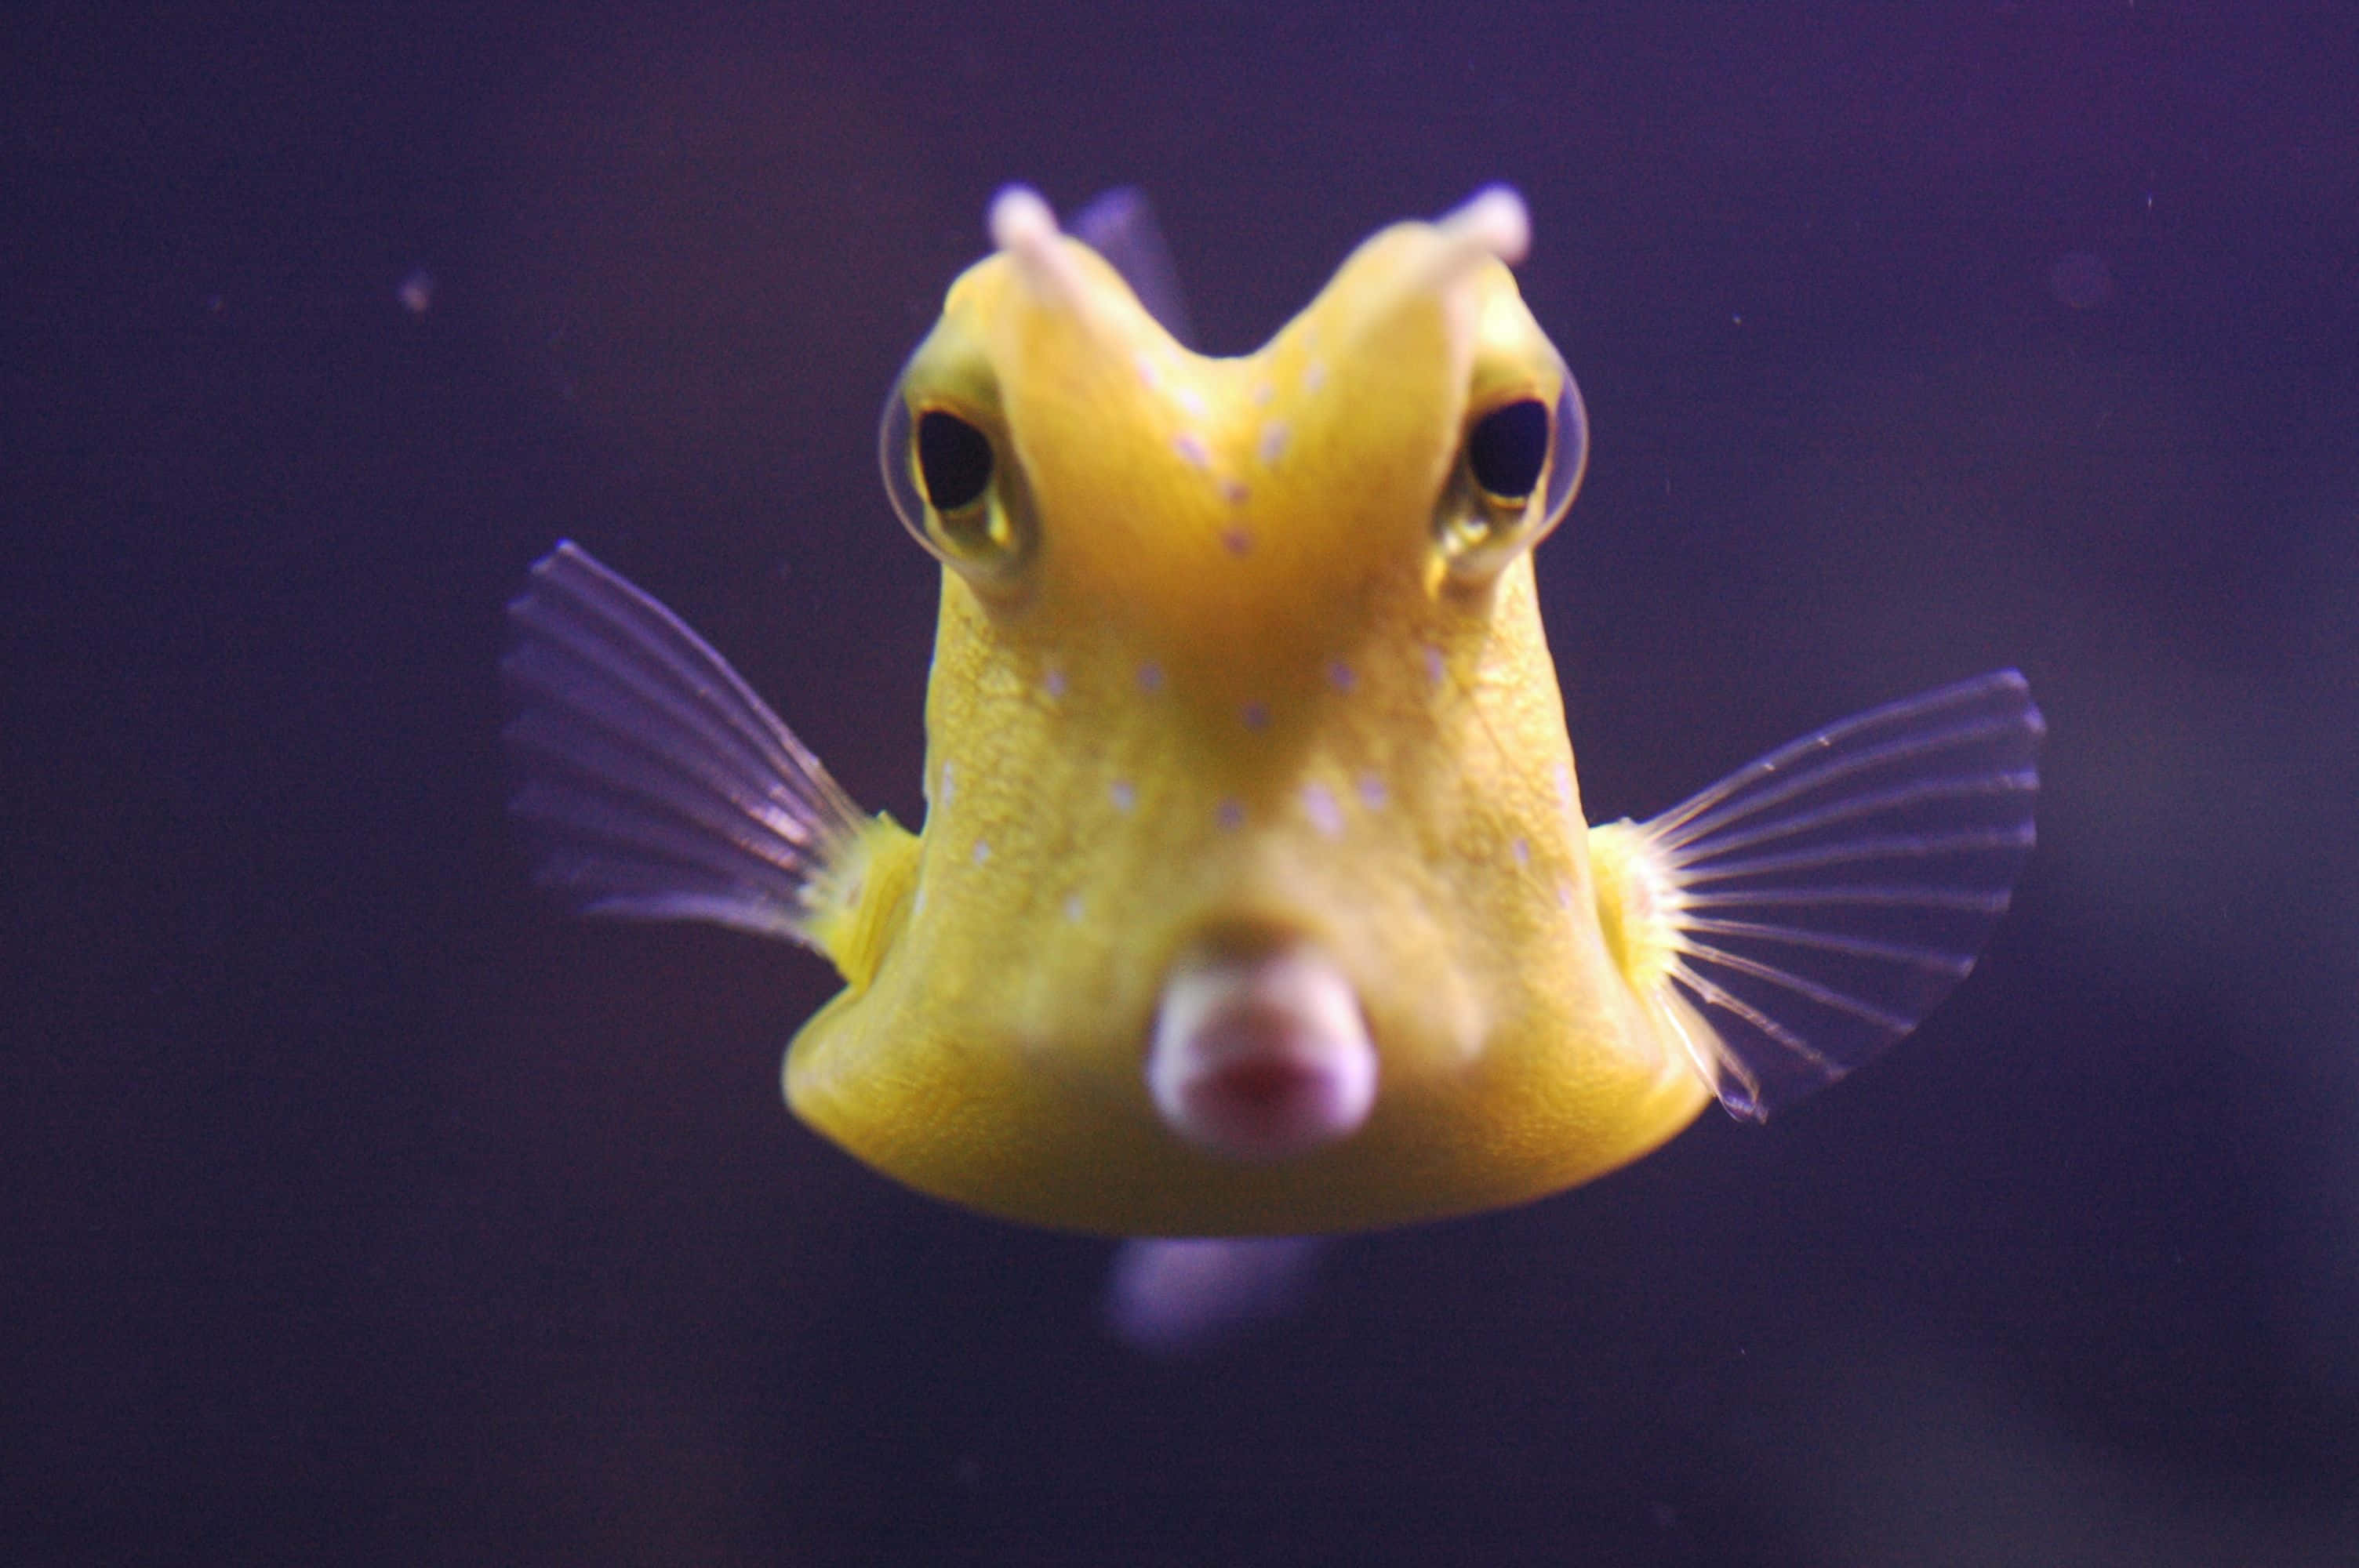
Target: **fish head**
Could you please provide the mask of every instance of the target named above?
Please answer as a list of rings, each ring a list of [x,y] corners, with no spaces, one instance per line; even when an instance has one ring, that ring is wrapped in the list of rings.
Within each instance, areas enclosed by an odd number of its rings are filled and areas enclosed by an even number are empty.
[[[1527,244],[1523,204],[1495,189],[1436,222],[1393,225],[1359,246],[1313,303],[1253,355],[1207,358],[1174,342],[1111,265],[1019,189],[994,206],[995,253],[961,276],[888,400],[879,443],[888,488],[908,527],[942,564],[940,623],[928,698],[927,822],[876,967],[805,1029],[788,1060],[788,1095],[806,1119],[911,1184],[1019,1219],[1128,1234],[1288,1233],[1371,1226],[1520,1201],[1636,1157],[1686,1123],[1705,1095],[1658,1044],[1602,939],[1562,707],[1538,611],[1529,553],[1569,508],[1586,459],[1587,421],[1572,375],[1525,306],[1509,268]]]

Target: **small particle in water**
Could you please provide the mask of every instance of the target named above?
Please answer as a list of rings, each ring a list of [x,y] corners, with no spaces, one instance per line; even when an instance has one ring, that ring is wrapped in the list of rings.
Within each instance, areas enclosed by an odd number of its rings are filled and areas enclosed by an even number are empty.
[[[1163,685],[1164,677],[1160,665],[1152,662],[1140,665],[1136,676],[1137,683],[1142,692],[1152,694],[1160,690]]]
[[[1193,431],[1182,431],[1174,438],[1174,447],[1180,456],[1190,465],[1199,469],[1208,468],[1210,461],[1210,451],[1201,436]]]
[[[1357,777],[1355,784],[1356,792],[1364,806],[1372,810],[1383,808],[1387,799],[1387,792],[1383,779],[1374,771],[1364,771]]]
[[[1241,827],[1245,819],[1244,805],[1233,798],[1227,798],[1221,801],[1216,807],[1215,817],[1217,823],[1223,829],[1233,830]]]
[[[1112,804],[1117,811],[1127,813],[1136,804],[1136,787],[1126,779],[1115,779],[1109,784],[1109,796]]]
[[[1271,716],[1266,704],[1256,701],[1245,704],[1240,716],[1246,728],[1256,730],[1266,729]]]
[[[954,791],[954,781],[952,764],[946,761],[940,769],[940,782],[936,795],[936,803],[946,810],[951,805]]]
[[[2060,256],[2050,267],[2049,281],[2050,292],[2063,305],[2076,310],[2095,309],[2112,301],[2116,287],[2109,264],[2099,254],[2078,250]]]
[[[972,857],[973,864],[980,867],[990,859],[991,851],[988,842],[979,838],[973,844]]]
[[[1221,536],[1223,545],[1231,554],[1241,557],[1250,553],[1253,542],[1252,535],[1245,527],[1233,525],[1223,530]]]
[[[435,281],[431,274],[422,267],[408,275],[397,287],[396,293],[400,304],[413,316],[423,316],[431,306],[435,288]]]
[[[1341,661],[1330,662],[1327,672],[1330,684],[1338,692],[1347,693],[1354,689],[1356,683],[1356,675],[1350,665]]]
[[[1046,669],[1043,678],[1043,687],[1047,695],[1053,699],[1061,697],[1067,690],[1067,678],[1060,666],[1051,665]]]
[[[1269,420],[1264,425],[1260,432],[1256,449],[1260,461],[1266,465],[1275,465],[1284,453],[1289,434],[1288,427],[1285,422],[1278,420]]]
[[[1082,921],[1085,912],[1083,900],[1079,893],[1071,893],[1065,898],[1062,904],[1062,914],[1067,922],[1076,924]]]

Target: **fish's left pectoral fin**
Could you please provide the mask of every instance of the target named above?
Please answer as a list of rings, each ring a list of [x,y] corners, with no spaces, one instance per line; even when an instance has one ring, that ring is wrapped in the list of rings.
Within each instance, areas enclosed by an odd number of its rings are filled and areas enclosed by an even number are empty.
[[[568,540],[532,567],[526,589],[507,608],[516,640],[501,666],[512,714],[502,733],[519,775],[510,806],[534,839],[536,879],[589,914],[654,920],[699,920],[817,946],[810,925],[832,866],[839,865],[868,820],[813,756],[710,645],[664,606]]]
[[[2020,675],[2008,669],[1869,711],[1785,746],[1646,824],[1614,824],[1630,883],[1655,956],[1656,979],[1687,1004],[1661,1010],[1681,1042],[1733,1115],[1756,1120],[1846,1074],[1913,1029],[1966,977],[2010,900],[2013,885],[2033,845],[2038,760],[2045,725]]]

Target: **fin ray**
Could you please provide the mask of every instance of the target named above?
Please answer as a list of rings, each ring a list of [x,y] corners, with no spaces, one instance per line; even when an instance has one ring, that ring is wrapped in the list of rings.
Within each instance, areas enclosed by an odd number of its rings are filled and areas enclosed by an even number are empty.
[[[2033,792],[2037,786],[2036,773],[2017,772],[1930,778],[1884,790],[1844,796],[1811,810],[1748,828],[1740,826],[1773,803],[1765,801],[1690,822],[1678,838],[1665,840],[1677,853],[1690,844],[1710,842],[1715,853],[1777,841],[1823,827],[1919,804],[2008,791]],[[1860,770],[1829,768],[1812,775],[1788,780],[1780,797],[1823,786]],[[1875,761],[1880,763],[1902,760],[1902,754],[1888,748]]]
[[[2019,673],[2004,670],[1875,709],[1780,748],[1633,831],[1670,956],[1664,973],[1708,1038],[1680,1031],[1690,1053],[1709,1056],[1716,1092],[1732,1114],[1755,1120],[1842,1076],[1914,1028],[1967,975],[2010,899],[2013,883],[2034,843],[2038,753],[2045,725]]]
[[[2008,904],[2008,893],[1964,890],[1901,887],[1821,888],[1771,888],[1728,893],[1689,892],[1683,902],[1688,909],[1727,907],[1745,909],[1809,905],[1910,906],[1981,911],[1995,915],[2004,913]]]
[[[1950,972],[1962,979],[1972,964],[1972,956],[1963,957],[1942,950],[1751,921],[1733,921],[1689,916],[1683,923],[1685,932],[1745,937],[1857,957],[1871,957]]]
[[[585,914],[636,919],[694,919],[815,946],[807,925],[812,886],[857,834],[864,817],[809,751],[707,643],[659,603],[568,540],[533,566],[525,591],[508,607],[516,642],[501,665],[513,714],[503,733],[519,779],[510,805],[536,843],[536,878]]]
[[[1780,747],[1653,819],[1646,826],[1661,840],[1684,842],[1701,830],[1686,827],[1703,813],[1767,780],[1781,778],[1814,759],[1839,754],[1852,758],[1877,746],[1876,737],[1889,730],[1909,731],[1929,718],[1975,702],[2012,694],[2027,705],[2027,687],[2017,671],[2005,670],[1955,684],[1859,714]],[[1783,795],[1765,791],[1754,797],[1754,804],[1766,806]],[[1935,730],[1921,738],[1935,745],[1949,738],[1944,730]]]

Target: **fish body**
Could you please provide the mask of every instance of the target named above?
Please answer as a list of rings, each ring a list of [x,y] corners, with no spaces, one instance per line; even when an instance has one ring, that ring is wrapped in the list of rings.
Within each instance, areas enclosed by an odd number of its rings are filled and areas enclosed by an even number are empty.
[[[1108,261],[1018,190],[994,207],[995,253],[960,277],[888,400],[881,441],[887,485],[908,527],[942,563],[921,834],[859,811],[724,663],[667,612],[570,545],[542,563],[516,611],[519,810],[542,833],[544,877],[595,913],[716,920],[806,942],[833,960],[846,986],[795,1038],[783,1076],[796,1114],[879,1170],[919,1189],[1008,1218],[1116,1235],[1278,1236],[1366,1228],[1521,1203],[1592,1179],[1659,1146],[1715,1097],[1748,1117],[1838,1075],[1912,1025],[1969,968],[2028,845],[2038,719],[2017,676],[1988,676],[1810,737],[1648,825],[1586,823],[1530,557],[1573,499],[1588,445],[1579,391],[1507,270],[1526,243],[1521,203],[1495,189],[1438,222],[1395,225],[1364,243],[1311,306],[1254,355],[1206,359],[1179,344]]]

